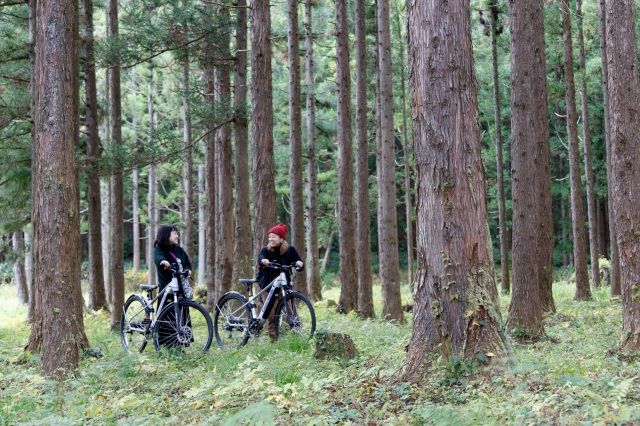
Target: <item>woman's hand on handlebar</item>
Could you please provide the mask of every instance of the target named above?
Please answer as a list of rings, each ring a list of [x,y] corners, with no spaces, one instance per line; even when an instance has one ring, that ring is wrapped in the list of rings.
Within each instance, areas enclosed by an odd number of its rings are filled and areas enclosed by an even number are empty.
[[[270,261],[267,259],[262,259],[261,264],[264,266],[268,266],[270,265]]]
[[[165,260],[164,260],[160,262],[160,267],[164,269],[168,269],[171,266],[169,262]]]

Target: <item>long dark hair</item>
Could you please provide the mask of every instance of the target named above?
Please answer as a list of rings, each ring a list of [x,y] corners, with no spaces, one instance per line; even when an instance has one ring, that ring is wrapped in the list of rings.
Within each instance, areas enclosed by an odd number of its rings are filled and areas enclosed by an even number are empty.
[[[172,231],[177,231],[177,227],[170,225],[161,225],[158,229],[156,239],[154,245],[155,247],[159,247],[160,249],[165,250],[171,248],[170,235]]]

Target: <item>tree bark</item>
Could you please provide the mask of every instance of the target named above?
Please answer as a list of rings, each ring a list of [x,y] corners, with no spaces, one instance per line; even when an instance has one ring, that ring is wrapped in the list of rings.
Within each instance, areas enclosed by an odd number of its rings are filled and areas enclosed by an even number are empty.
[[[404,321],[400,293],[400,278],[397,227],[397,207],[395,171],[395,138],[393,124],[393,98],[389,7],[389,0],[377,0],[376,12],[378,27],[378,64],[380,75],[381,120],[380,125],[380,139],[378,147],[380,161],[377,166],[378,194],[378,246],[383,305],[382,317],[391,320]]]
[[[59,378],[78,367],[79,350],[89,344],[84,332],[82,298],[80,289],[81,271],[78,172],[74,159],[74,151],[78,141],[78,17],[77,2],[61,1],[57,3],[38,2],[35,9],[36,16],[34,78],[34,139],[32,165],[32,207],[36,311],[27,349],[34,350],[41,349],[41,370],[44,375]]]
[[[269,0],[253,0],[251,11],[252,33],[251,41],[252,63],[252,81],[251,85],[252,97],[252,116],[251,123],[254,142],[252,171],[254,211],[254,230],[253,235],[254,250],[256,254],[267,241],[268,231],[276,223],[276,206],[273,125],[272,70],[271,63],[271,45],[270,41],[271,33],[270,4]]]
[[[121,319],[124,300],[124,268],[123,211],[123,178],[122,171],[116,169],[111,178],[112,189],[111,224],[111,234],[112,242],[111,246],[110,265],[112,276],[112,305],[111,328],[116,330]],[[109,67],[110,81],[111,130],[112,144],[118,146],[122,145],[121,114],[121,103],[120,70],[119,59],[116,63]],[[118,0],[108,0],[107,37],[118,37]]]
[[[101,233],[106,236],[102,240],[103,278],[104,276],[104,290],[106,298],[108,304],[111,304],[112,298],[112,272],[110,267],[111,239],[109,236],[111,235],[110,213],[111,209],[111,190],[110,177],[105,177],[101,183],[101,211],[107,212],[101,216]]]
[[[349,54],[349,33],[347,16],[348,12],[346,0],[336,0],[335,4],[336,12],[336,45],[337,67],[336,75],[338,90],[337,96],[338,158],[338,210],[339,232],[340,270],[341,291],[337,309],[342,313],[347,313],[357,308],[358,298],[358,280],[356,266],[355,231],[353,189],[352,149],[351,128],[351,102]]]
[[[577,124],[577,111],[575,97],[575,89],[573,63],[572,33],[569,0],[562,0],[561,7],[563,34],[563,49],[565,85],[566,119],[569,149],[569,158],[572,222],[574,265],[576,277],[576,285],[575,300],[587,300],[591,299],[589,283],[584,225],[584,211],[582,187],[580,168],[580,154]]]
[[[637,196],[637,187],[640,180],[640,123],[638,115],[638,105],[640,105],[640,77],[638,73],[638,60],[635,54],[637,47],[636,37],[634,0],[622,0],[614,2],[605,2],[608,74],[610,142],[611,153],[610,160],[611,175],[610,190],[613,196],[613,210],[620,263],[623,319],[621,350],[625,352],[638,352],[640,348],[640,231],[638,227],[640,223],[640,200]]]
[[[234,256],[236,260],[235,267],[235,277],[234,282],[237,282],[237,278],[247,278],[254,275],[253,243],[251,237],[250,198],[249,175],[248,131],[247,90],[247,19],[246,0],[238,0],[236,44],[236,55],[234,85],[235,131],[236,154],[235,161],[235,185],[236,189],[235,212],[236,225],[235,230],[235,243]]]
[[[412,294],[414,290],[414,272],[413,268],[414,260],[414,238],[412,214],[413,210],[412,199],[412,168],[410,164],[410,156],[411,146],[407,130],[406,91],[405,62],[404,53],[404,43],[401,43],[399,50],[400,58],[400,69],[402,124],[403,140],[403,160],[404,176],[403,180],[405,196],[405,209],[407,252],[407,280]],[[397,35],[397,40],[403,40],[403,37],[400,22],[400,11],[396,10],[395,14]]]
[[[33,270],[33,249],[31,231],[24,232],[25,254],[25,276],[27,283],[29,297],[28,316],[28,321],[32,324],[35,308],[35,301],[36,299],[35,294]]]
[[[607,217],[607,210],[606,206],[607,201],[599,199],[597,201],[597,224],[598,236],[597,240],[598,248],[598,257],[603,257],[608,258],[608,241],[609,243],[608,231],[609,227]]]
[[[105,293],[108,304],[112,304],[112,285],[111,254],[111,246],[112,242],[111,233],[111,220],[112,192],[111,177],[107,176],[101,182],[101,211],[107,212],[101,216],[101,229],[102,233],[105,237],[102,241],[103,271],[105,286]],[[104,107],[105,111],[105,124],[104,131],[105,135],[104,142],[109,145],[112,139],[111,135],[110,80],[110,74],[107,68],[105,75],[105,99],[107,100]]]
[[[207,224],[206,219],[206,205],[205,172],[205,168],[203,164],[198,165],[198,176],[197,180],[198,184],[198,247],[197,284],[200,288],[206,286],[205,276],[206,254],[206,228]]]
[[[305,60],[306,98],[307,153],[307,190],[306,209],[307,213],[306,258],[306,268],[307,293],[314,302],[322,299],[319,266],[319,256],[317,228],[317,194],[315,126],[314,82],[312,0],[305,0]]]
[[[140,269],[141,263],[140,236],[140,206],[139,199],[140,175],[138,167],[134,166],[132,173],[132,220],[133,228],[132,232],[133,260],[132,269],[136,272]],[[132,125],[135,141],[136,151],[143,149],[138,142],[138,132],[136,116],[133,114],[132,121]]]
[[[356,0],[355,9],[356,16],[355,27],[356,43],[355,47],[356,65],[356,144],[357,150],[356,169],[357,191],[356,201],[357,221],[357,248],[356,252],[357,262],[358,290],[358,315],[365,318],[371,318],[375,316],[373,301],[371,261],[369,190],[369,174],[368,159],[369,161],[367,118],[368,111],[367,104],[366,23],[366,9],[364,0]]]
[[[193,159],[191,113],[190,108],[190,88],[189,84],[190,68],[189,56],[186,52],[182,62],[181,90],[182,88],[182,105],[183,137],[185,152],[183,167],[182,185],[183,189],[183,202],[182,219],[184,232],[181,239],[186,252],[192,259],[194,255],[194,248],[193,223],[192,214],[194,202],[193,187]]]
[[[24,234],[22,230],[12,232],[12,243],[13,253],[15,257],[13,264],[13,279],[17,290],[17,294],[19,303],[28,305],[30,296],[26,275],[24,257],[25,253]]]
[[[215,155],[215,144],[216,140],[214,132],[215,124],[211,118],[207,120],[206,127],[207,135],[205,139],[206,146],[205,151],[205,165],[206,199],[207,203],[206,208],[206,258],[205,269],[207,293],[206,304],[208,310],[213,312],[216,302],[216,288],[215,284],[216,274],[216,236],[218,232],[216,225],[216,200],[217,179]],[[212,59],[213,57],[213,45],[209,43],[206,49],[207,58],[204,73],[204,99],[206,107],[212,112],[215,108],[215,72]]]
[[[226,124],[217,129],[216,133],[215,148],[216,176],[216,222],[215,245],[217,250],[216,257],[217,264],[215,281],[216,287],[215,301],[219,300],[223,294],[230,290],[233,270],[233,251],[222,249],[227,245],[234,248],[234,234],[233,215],[229,213],[233,211],[233,183],[232,160],[231,133],[230,125]],[[224,63],[218,63],[215,69],[215,94],[216,104],[220,106],[231,106],[230,85],[230,73],[228,65]],[[224,56],[229,56],[229,36],[226,32],[220,35],[219,44],[217,51]],[[229,15],[228,8],[224,6],[219,6],[217,12],[223,21],[228,20]]]
[[[608,194],[607,201],[608,205],[609,219],[610,258],[611,272],[611,297],[621,296],[621,277],[619,249],[617,243],[616,227],[613,202],[612,185],[613,177],[611,174],[611,137],[610,112],[608,76],[609,72],[609,65],[607,60],[608,42],[606,34],[607,22],[607,17],[605,11],[605,0],[600,0],[599,4],[600,16],[601,47],[602,69],[603,88],[604,106],[605,140],[607,163],[607,170]]]
[[[513,228],[513,276],[512,297],[507,324],[508,330],[517,335],[536,339],[544,334],[542,318],[545,300],[551,290],[547,275],[551,260],[551,228],[549,222],[551,211],[549,149],[546,87],[546,65],[544,55],[544,35],[543,4],[541,0],[525,0],[510,3],[509,16],[511,39],[511,52],[512,166]]]
[[[469,1],[451,0],[445,9],[436,0],[408,2],[409,60],[417,187],[417,244],[418,262],[413,331],[408,347],[403,374],[405,379],[413,379],[429,365],[428,355],[440,347],[446,358],[452,357],[472,361],[507,354],[501,332],[500,315],[493,302],[492,293],[496,293],[486,207],[481,155],[481,138],[476,119],[477,110],[476,87],[474,79]]]
[[[93,5],[92,0],[83,0],[82,7],[84,18],[83,54],[84,62],[85,96],[85,107],[87,138],[87,169],[86,173],[87,185],[88,219],[88,270],[89,292],[89,308],[93,310],[108,309],[105,291],[103,269],[101,219],[101,205],[100,182],[98,164],[101,154],[101,147],[98,132],[97,94],[94,50],[93,21]]]
[[[329,261],[333,243],[333,240],[335,236],[335,231],[332,231],[329,236],[328,239],[323,256],[322,262],[320,266],[320,272],[319,270],[320,276],[324,274]]]
[[[289,135],[290,151],[290,195],[291,229],[292,233],[291,240],[292,244],[298,251],[302,259],[306,258],[305,228],[304,219],[304,193],[302,136],[301,131],[301,104],[299,35],[298,14],[298,0],[287,0],[288,16],[288,48],[289,70],[289,111],[290,131]],[[301,289],[306,290],[306,279],[305,274],[298,274],[296,284]]]
[[[592,284],[594,288],[599,286],[598,248],[597,243],[597,222],[596,203],[594,191],[594,178],[591,155],[591,144],[590,119],[588,107],[587,80],[585,62],[585,53],[583,27],[582,0],[576,0],[576,12],[578,31],[579,57],[579,68],[581,75],[580,87],[581,99],[581,113],[583,126],[584,161],[586,184],[587,207],[589,228],[589,243],[591,266]]]
[[[148,213],[147,235],[146,262],[148,270],[148,285],[155,285],[157,281],[157,273],[154,258],[154,245],[158,224],[158,213],[156,197],[157,197],[157,186],[156,167],[154,163],[149,164],[148,177],[147,213]],[[148,121],[149,123],[147,149],[154,151],[154,141],[155,117],[153,99],[153,76],[154,70],[152,61],[150,62],[148,71],[147,90],[147,103]]]
[[[501,289],[504,294],[508,294],[510,290],[509,261],[507,242],[506,207],[506,201],[504,179],[503,148],[502,144],[501,117],[501,99],[497,49],[498,26],[499,10],[497,0],[492,0],[490,15],[490,24],[492,52],[493,85],[494,115],[494,120],[496,144],[496,161],[498,192],[499,220],[500,256],[501,274]]]

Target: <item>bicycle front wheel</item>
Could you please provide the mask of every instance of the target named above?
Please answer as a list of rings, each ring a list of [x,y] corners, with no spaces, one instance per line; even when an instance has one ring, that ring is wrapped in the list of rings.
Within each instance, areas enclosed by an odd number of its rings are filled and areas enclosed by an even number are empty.
[[[172,303],[165,307],[160,313],[154,328],[154,345],[157,351],[163,348],[177,350],[184,354],[196,354],[206,352],[210,347],[213,336],[213,327],[211,317],[205,308],[201,305],[191,300],[182,299],[177,302]]]
[[[148,327],[151,323],[150,319],[146,319],[146,302],[141,296],[135,295],[131,295],[127,300],[124,306],[120,324],[120,329],[121,341],[125,351],[130,352],[142,352],[146,346],[147,342],[147,335]]]
[[[313,336],[316,326],[316,321],[315,312],[312,304],[306,296],[296,291],[293,291],[286,294],[276,308],[275,315],[276,337],[278,338],[289,335],[296,335],[307,340]]]
[[[231,292],[224,295],[216,305],[214,319],[216,340],[220,347],[226,349],[235,349],[244,346],[250,337],[249,326],[253,317],[247,298],[238,293]]]

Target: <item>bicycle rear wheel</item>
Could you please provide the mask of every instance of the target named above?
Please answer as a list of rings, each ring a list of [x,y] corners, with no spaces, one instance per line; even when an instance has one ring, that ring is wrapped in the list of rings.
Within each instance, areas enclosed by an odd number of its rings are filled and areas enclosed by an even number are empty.
[[[141,352],[145,349],[147,342],[147,331],[151,321],[146,319],[146,303],[142,297],[137,295],[131,295],[127,300],[124,306],[120,324],[120,329],[121,341],[125,351],[130,352]]]
[[[246,344],[250,335],[249,330],[249,325],[253,317],[246,298],[242,294],[231,292],[224,295],[216,305],[214,318],[215,334],[218,345],[222,348],[227,349],[233,349],[241,347]]]
[[[278,338],[289,335],[295,335],[308,340],[313,336],[316,326],[316,321],[315,312],[312,304],[306,296],[301,293],[295,291],[291,291],[281,300],[276,309],[275,314],[276,337]]]
[[[211,318],[209,314],[203,306],[191,300],[181,299],[177,303],[177,315],[176,312],[176,302],[170,304],[161,311],[155,324],[153,334],[155,347],[158,351],[163,348],[179,351],[184,354],[197,354],[205,352],[210,348],[213,336],[213,327]]]

